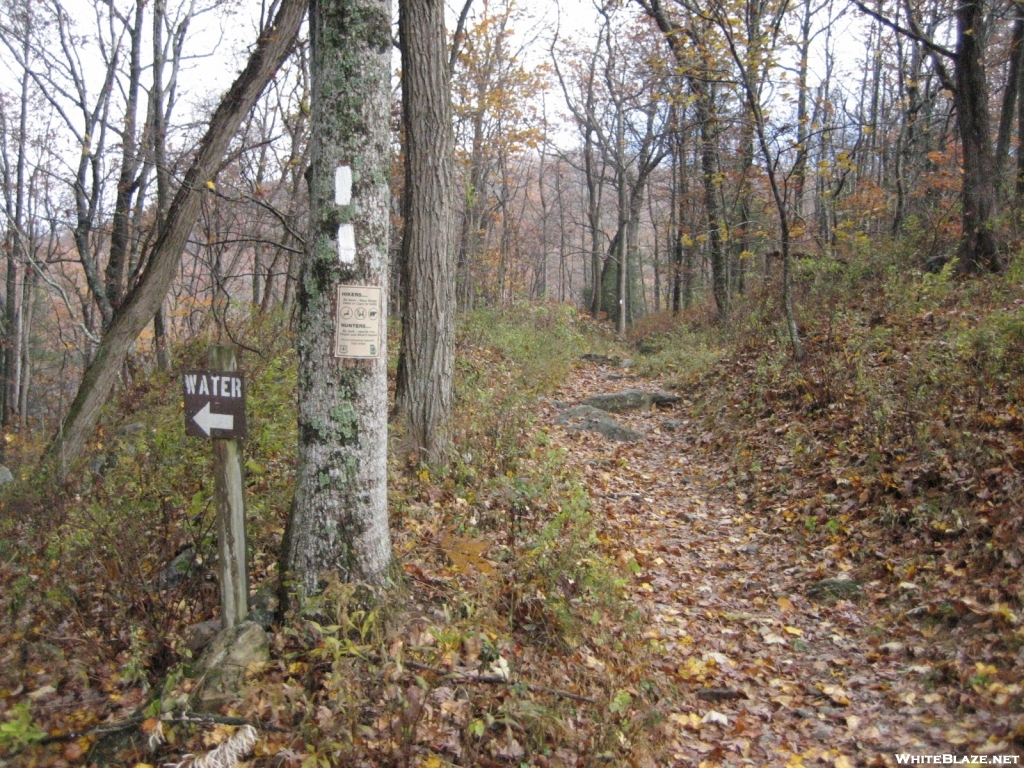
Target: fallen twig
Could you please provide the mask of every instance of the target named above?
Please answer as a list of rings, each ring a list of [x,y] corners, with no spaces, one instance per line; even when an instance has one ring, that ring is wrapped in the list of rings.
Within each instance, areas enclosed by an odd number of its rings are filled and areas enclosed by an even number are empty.
[[[157,719],[162,722],[179,722],[241,726],[248,725],[260,730],[286,732],[290,729],[237,717],[228,717],[187,711],[183,712],[163,714]],[[34,742],[32,744],[44,746],[49,744],[70,742],[86,736],[104,736],[139,726],[149,719],[144,716],[135,716],[118,722],[100,725],[93,728],[54,735],[49,735]]]
[[[454,678],[461,682],[492,684],[519,685],[532,692],[549,694],[585,703],[596,704],[596,700],[592,698],[555,688],[508,679],[504,677],[495,675],[474,675],[446,670],[410,661],[402,661],[403,665],[419,671],[427,671],[442,677]]]

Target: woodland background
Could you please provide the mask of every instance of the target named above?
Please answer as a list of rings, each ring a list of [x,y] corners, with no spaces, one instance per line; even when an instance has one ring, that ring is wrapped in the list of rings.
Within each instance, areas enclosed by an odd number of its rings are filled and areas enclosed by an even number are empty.
[[[359,611],[342,585],[327,591],[315,616],[294,616],[271,635],[273,661],[234,712],[264,727],[253,765],[634,764],[890,764],[895,750],[1022,751],[1022,501],[1024,497],[1024,265],[1021,261],[1024,13],[1016,3],[745,2],[598,3],[543,11],[524,2],[475,0],[449,9],[451,86],[456,142],[457,366],[451,454],[442,466],[426,466],[391,446],[388,505],[397,559],[407,581],[403,616]],[[302,36],[202,191],[202,210],[169,295],[121,369],[116,390],[81,460],[60,483],[33,474],[106,330],[143,273],[161,222],[220,94],[204,91],[210,64],[233,71],[230,54],[211,56],[211,28],[264,27],[272,13],[222,2],[5,0],[0,8],[0,171],[3,177],[2,458],[16,480],[0,502],[0,582],[6,605],[0,629],[0,760],[33,765],[88,765],[99,727],[188,697],[191,627],[215,615],[214,526],[206,445],[183,437],[179,370],[203,367],[210,342],[242,346],[250,404],[246,467],[253,586],[273,579],[295,483],[295,320],[308,216],[309,48]],[[626,382],[682,393],[673,428],[646,423],[655,448],[618,448],[569,438],[546,425],[561,402]],[[403,159],[400,78],[394,78],[390,300],[392,350],[400,325]],[[210,748],[235,726],[175,724],[161,757]],[[807,590],[835,574],[853,574],[860,597],[819,606]],[[452,669],[483,676],[511,660],[517,681],[451,682]],[[655,532],[666,514],[689,531],[676,541]],[[162,578],[172,562],[193,563],[179,581]],[[739,557],[753,557],[743,581],[732,577]],[[658,614],[664,588],[676,613]],[[140,749],[126,765],[157,760]]]

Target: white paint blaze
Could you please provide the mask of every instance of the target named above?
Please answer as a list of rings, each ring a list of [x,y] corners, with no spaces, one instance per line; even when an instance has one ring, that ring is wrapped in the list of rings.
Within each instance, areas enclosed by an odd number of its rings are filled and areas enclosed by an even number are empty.
[[[352,224],[343,224],[339,226],[337,238],[337,249],[340,262],[344,264],[354,264],[356,255],[356,245],[355,241],[354,228]]]
[[[340,206],[346,206],[351,204],[352,180],[351,167],[344,165],[336,167],[335,174],[335,203]]]

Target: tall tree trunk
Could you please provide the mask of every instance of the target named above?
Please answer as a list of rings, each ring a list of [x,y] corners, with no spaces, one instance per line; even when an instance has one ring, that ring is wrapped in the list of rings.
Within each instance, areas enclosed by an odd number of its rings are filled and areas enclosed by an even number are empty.
[[[708,84],[700,83],[694,78],[690,84],[697,89],[696,110],[700,131],[701,174],[708,227],[708,241],[712,272],[712,289],[720,321],[726,321],[730,312],[729,284],[721,233],[721,216],[718,200],[715,178],[718,171],[717,138],[714,96]]]
[[[448,425],[452,409],[455,353],[454,175],[453,162],[454,147],[443,0],[401,0],[399,26],[402,56],[402,96],[406,146],[405,157],[404,224],[401,254],[404,289],[402,297],[402,342],[398,365],[397,410],[403,417],[416,459],[435,465],[444,459],[449,445]]]
[[[299,439],[295,500],[285,535],[283,555],[284,584],[291,584],[300,600],[321,590],[321,573],[332,570],[344,581],[384,584],[393,558],[387,516],[387,373],[386,334],[382,333],[376,357],[357,359],[335,356],[335,298],[349,285],[353,291],[376,288],[387,298],[389,228],[391,0],[311,0],[309,21],[312,88],[311,154],[309,175],[310,225],[299,295],[298,351]],[[380,301],[380,327],[386,331],[386,300]],[[350,235],[355,249],[343,247]]]
[[[628,234],[627,229],[629,220],[627,190],[628,178],[624,141],[624,106],[620,103],[616,105],[618,110],[617,123],[616,156],[618,191],[618,230],[619,236],[617,284],[616,296],[617,300],[617,333],[621,338],[625,333],[628,314]]]
[[[21,308],[18,301],[18,284],[19,262],[27,265],[24,225],[26,202],[26,156],[29,145],[27,133],[29,102],[29,64],[31,53],[30,39],[31,17],[26,11],[24,19],[23,67],[19,105],[18,145],[15,175],[14,179],[4,179],[9,184],[12,180],[14,184],[13,199],[10,190],[6,190],[8,237],[6,284],[6,305],[4,309],[4,322],[2,366],[3,383],[2,400],[0,407],[0,420],[5,427],[10,424],[17,410],[18,398],[21,335],[19,326]]]
[[[27,428],[28,424],[32,368],[31,341],[39,273],[34,269],[26,267],[25,278],[23,287],[21,357],[19,384],[18,388],[19,400],[18,412],[20,417],[20,425],[22,429]]]
[[[116,310],[123,296],[126,263],[131,234],[130,229],[132,202],[136,189],[136,175],[141,159],[137,148],[136,125],[141,74],[142,27],[144,15],[145,1],[137,0],[134,21],[128,30],[131,41],[129,60],[129,77],[127,87],[127,99],[121,145],[121,165],[119,173],[113,214],[109,253],[105,274],[105,286],[107,301],[112,310]]]
[[[1021,82],[1021,67],[1024,56],[1024,7],[1015,3],[1015,21],[1008,53],[1009,63],[1006,83],[1001,108],[995,159],[1001,182],[1005,179],[1005,168],[1010,146],[1016,104]]]
[[[149,107],[150,113],[153,164],[156,170],[157,188],[157,229],[163,225],[170,199],[170,170],[167,165],[166,150],[166,115],[164,108],[163,72],[165,61],[163,42],[163,31],[166,15],[166,0],[155,0],[153,20],[153,81]],[[165,306],[167,301],[161,300],[154,315],[154,344],[158,369],[169,374],[171,370],[171,361],[168,326]]]
[[[168,215],[153,247],[152,254],[139,282],[119,309],[106,331],[85,374],[67,415],[47,448],[45,460],[58,462],[57,468],[62,476],[72,462],[81,454],[116,380],[118,372],[139,333],[152,319],[164,298],[177,272],[183,250],[199,212],[202,190],[215,173],[239,125],[290,50],[302,19],[305,5],[303,0],[283,0],[272,27],[264,32],[250,56],[246,66],[224,97],[210,120],[209,127],[168,211]]]
[[[472,310],[476,290],[474,283],[474,262],[481,240],[481,231],[484,226],[484,213],[487,202],[487,170],[485,166],[484,107],[489,77],[481,78],[477,94],[478,110],[474,117],[474,133],[471,152],[469,185],[466,191],[456,270],[457,290],[457,305],[462,312]]]
[[[979,273],[985,270],[994,271],[1000,269],[1000,249],[995,228],[995,219],[998,209],[996,164],[993,156],[986,75],[984,64],[984,10],[981,0],[964,0],[956,9],[958,35],[956,75],[954,102],[957,111],[963,158],[963,234],[960,269],[968,273]]]
[[[600,245],[601,192],[602,188],[598,174],[592,130],[588,129],[585,134],[584,151],[584,168],[587,187],[587,219],[590,236],[590,259],[592,279],[592,290],[590,311],[593,318],[598,320],[601,312],[603,288],[602,275],[602,259]]]
[[[1024,148],[1024,77],[1021,77],[1017,99],[1017,142],[1018,148],[1016,162],[1015,178],[1013,188],[1017,206],[1024,197],[1024,151],[1020,148]]]

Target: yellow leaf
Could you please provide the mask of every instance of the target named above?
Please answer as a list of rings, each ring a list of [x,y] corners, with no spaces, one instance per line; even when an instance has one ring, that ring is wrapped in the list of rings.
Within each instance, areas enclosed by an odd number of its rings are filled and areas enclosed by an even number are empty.
[[[440,758],[435,755],[430,755],[421,764],[421,768],[440,768],[443,764]]]
[[[844,755],[838,755],[835,759],[833,763],[834,768],[854,768],[854,764],[849,758]]]
[[[791,600],[788,597],[782,596],[777,599],[778,605],[783,612],[789,612],[794,610],[794,606]]]
[[[207,180],[209,181],[206,181],[206,186],[211,190],[216,190],[215,182],[211,180]]]
[[[803,632],[798,628],[790,626],[784,626],[784,631],[792,635],[797,636],[802,636]]]
[[[834,703],[841,706],[849,706],[851,703],[847,693],[840,687],[835,685],[824,685],[819,687],[823,693]]]

